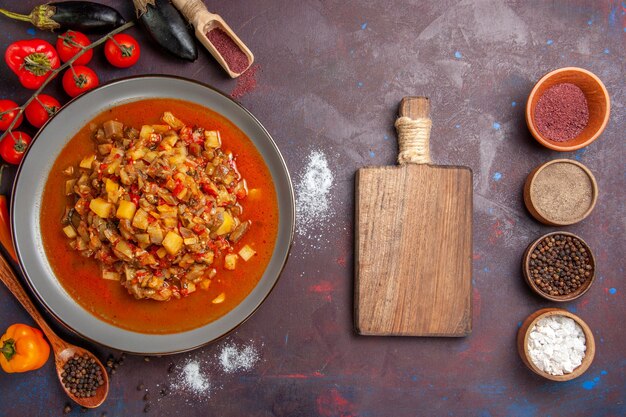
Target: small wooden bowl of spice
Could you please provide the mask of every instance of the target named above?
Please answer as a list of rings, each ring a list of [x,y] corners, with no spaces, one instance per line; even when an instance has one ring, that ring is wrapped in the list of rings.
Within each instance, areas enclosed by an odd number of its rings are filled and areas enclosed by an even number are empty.
[[[595,343],[592,331],[589,327],[580,317],[563,309],[555,308],[546,308],[537,311],[529,316],[518,330],[517,339],[518,352],[525,365],[536,374],[552,381],[567,381],[577,378],[587,370],[593,361],[595,354]]]
[[[525,205],[532,216],[542,223],[553,226],[562,226],[575,224],[586,218],[592,211],[595,206],[598,195],[598,187],[594,175],[585,165],[576,161],[567,159],[557,159],[542,164],[535,168],[528,176],[525,183],[523,192]]]
[[[571,233],[559,231],[544,235],[536,240],[526,249],[523,259],[523,273],[526,281],[532,290],[542,297],[552,301],[565,302],[578,298],[588,291],[595,278],[596,264],[592,251],[583,239]]]
[[[558,151],[573,151],[587,146],[600,136],[607,124],[610,112],[610,100],[609,95],[602,81],[594,74],[582,68],[568,67],[555,70],[542,77],[536,84],[529,95],[526,107],[526,122],[531,133],[537,141],[548,148]]]

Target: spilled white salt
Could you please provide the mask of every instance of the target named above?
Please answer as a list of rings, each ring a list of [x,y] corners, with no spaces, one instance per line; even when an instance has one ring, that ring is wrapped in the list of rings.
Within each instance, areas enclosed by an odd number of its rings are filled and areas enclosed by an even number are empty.
[[[315,235],[312,232],[324,226],[331,218],[333,214],[331,204],[331,189],[334,183],[334,177],[325,155],[320,151],[313,151],[309,156],[303,173],[299,176],[299,181],[296,185],[296,204],[297,232],[300,236],[318,239],[322,234]]]
[[[174,388],[180,389],[197,394],[204,394],[210,391],[211,387],[210,381],[201,371],[199,362],[195,361],[188,361],[182,369],[182,376],[173,384]]]
[[[219,357],[220,364],[224,373],[232,373],[236,371],[246,371],[252,369],[259,359],[259,354],[254,345],[250,344],[239,348],[234,344],[230,344],[222,347]]]

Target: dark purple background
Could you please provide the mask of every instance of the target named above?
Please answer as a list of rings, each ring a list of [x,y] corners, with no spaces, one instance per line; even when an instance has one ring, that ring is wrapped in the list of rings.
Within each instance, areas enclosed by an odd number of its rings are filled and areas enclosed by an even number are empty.
[[[373,417],[430,415],[513,416],[626,416],[624,265],[624,205],[625,3],[617,0],[557,1],[376,1],[208,0],[207,5],[228,21],[256,56],[258,87],[240,100],[275,137],[298,187],[309,153],[320,150],[326,157],[334,176],[331,198],[332,216],[325,216],[315,230],[297,234],[291,258],[275,290],[255,315],[227,339],[187,354],[158,358],[128,357],[112,380],[110,395],[102,407],[86,415],[139,416],[145,404],[135,386],[142,381],[152,394],[150,415],[168,416],[352,416]],[[470,166],[474,173],[474,247],[473,334],[463,339],[356,337],[352,323],[353,173],[361,166],[394,164],[396,149],[392,124],[399,100],[406,95],[427,95],[431,98],[433,126],[431,149],[435,163]],[[563,306],[579,315],[592,327],[597,343],[596,359],[585,375],[569,383],[555,383],[540,379],[525,368],[516,352],[515,337],[520,321],[539,308],[557,306],[532,294],[522,279],[519,261],[527,244],[552,229],[533,221],[522,204],[521,191],[524,178],[537,164],[560,157],[579,159],[594,172],[601,192],[594,213],[580,224],[565,228],[584,237],[595,252],[599,268],[597,280],[586,296]],[[595,72],[604,82],[612,98],[611,119],[603,135],[587,148],[563,155],[538,146],[527,131],[523,114],[526,97],[536,80],[546,72],[564,66],[580,66]],[[137,27],[130,31],[143,45],[139,65],[123,71],[109,67],[98,49],[92,65],[103,81],[134,74],[167,73],[201,80],[229,93],[236,87],[204,49],[195,63],[184,63],[161,53]],[[17,375],[0,374],[0,416],[59,415],[66,401],[49,361],[40,371]],[[201,401],[180,389],[158,400],[158,390],[178,374],[167,375],[169,363],[181,365],[190,358],[200,359],[214,389]],[[250,371],[224,374],[217,365],[216,356],[225,344],[254,345],[262,358]],[[53,34],[31,31],[28,25],[0,18],[0,47],[3,51],[11,42],[36,36],[53,41]],[[16,322],[33,323],[9,293],[0,286],[0,328]],[[0,64],[0,97],[24,101],[29,95],[4,64]],[[4,1],[0,5],[26,13],[37,1]],[[128,18],[133,17],[129,1],[109,1]],[[64,101],[68,100],[55,83],[49,90]],[[103,360],[113,352],[93,346]],[[10,177],[5,175],[2,191],[10,190]]]

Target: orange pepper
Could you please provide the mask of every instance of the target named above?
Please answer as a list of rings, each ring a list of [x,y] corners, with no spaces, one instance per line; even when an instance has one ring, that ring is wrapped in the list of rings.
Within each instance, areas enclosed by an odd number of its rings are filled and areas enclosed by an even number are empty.
[[[10,223],[10,219],[8,211],[7,203],[7,199],[4,195],[0,195],[0,242],[8,254],[12,257],[15,262],[18,262],[15,250],[13,244],[11,236]]]
[[[0,365],[6,373],[14,373],[25,372],[37,369],[43,366],[49,358],[50,348],[41,331],[23,324],[14,324],[9,327],[5,333],[0,339]]]

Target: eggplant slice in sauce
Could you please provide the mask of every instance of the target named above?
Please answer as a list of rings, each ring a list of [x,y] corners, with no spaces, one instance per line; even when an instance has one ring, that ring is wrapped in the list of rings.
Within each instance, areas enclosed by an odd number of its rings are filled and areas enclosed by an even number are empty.
[[[198,54],[193,32],[177,9],[167,0],[133,0],[140,20],[149,34],[157,44],[177,57],[190,61],[196,61]]]

